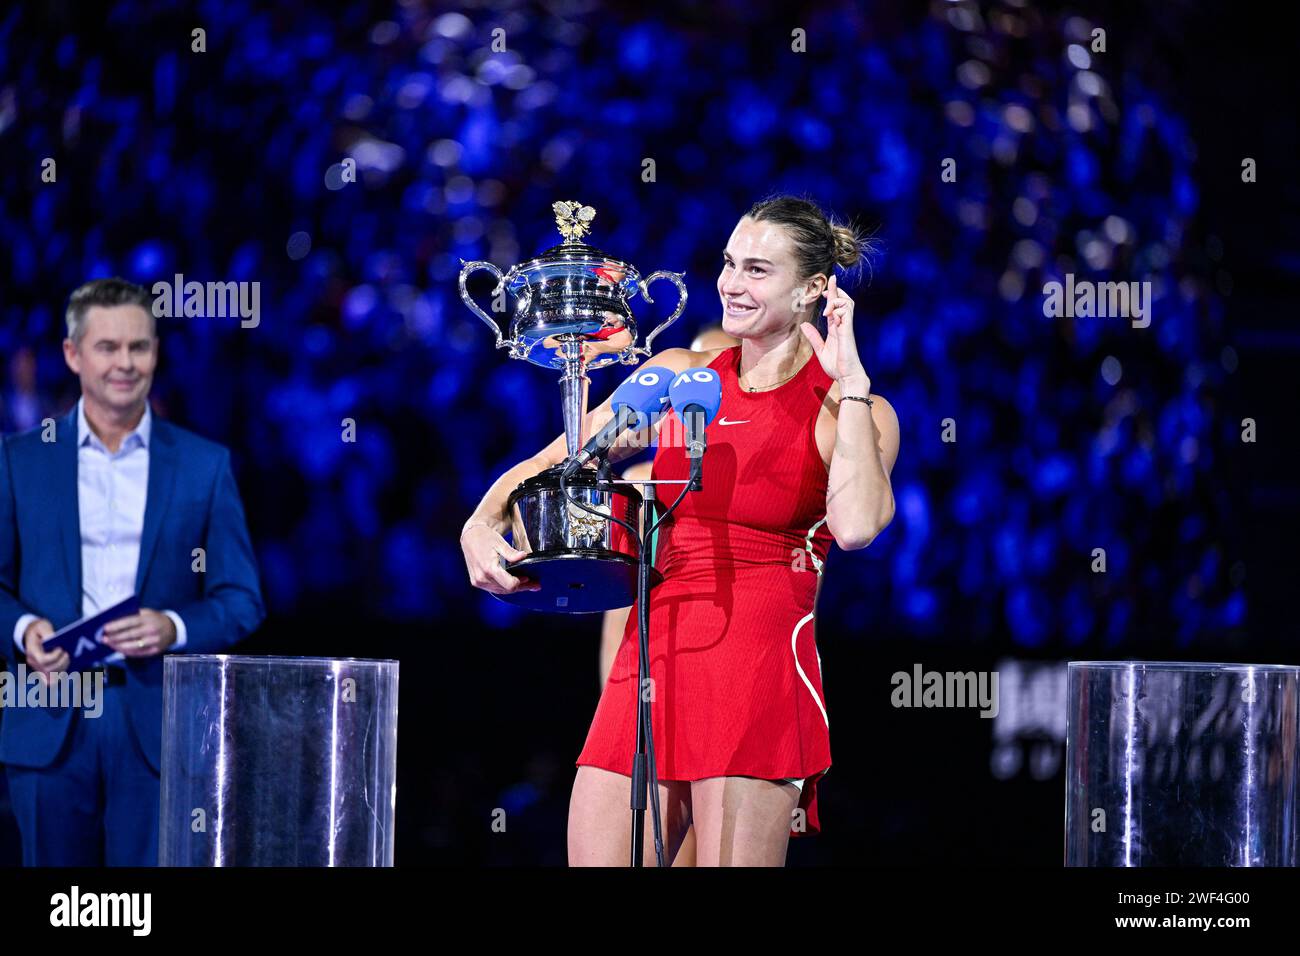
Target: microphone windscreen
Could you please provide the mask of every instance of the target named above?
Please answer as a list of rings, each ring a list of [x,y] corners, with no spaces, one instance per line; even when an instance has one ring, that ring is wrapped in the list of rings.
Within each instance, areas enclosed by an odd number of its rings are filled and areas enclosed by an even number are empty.
[[[704,421],[706,425],[711,421],[719,409],[721,402],[721,383],[717,372],[710,368],[697,368],[686,370],[675,377],[668,389],[669,401],[680,418],[686,407],[693,404],[704,408]]]
[[[611,408],[617,413],[619,406],[625,406],[636,413],[636,422],[632,427],[639,430],[651,424],[651,415],[659,411],[667,394],[674,372],[662,366],[650,365],[639,369],[636,373],[619,385],[611,397]]]

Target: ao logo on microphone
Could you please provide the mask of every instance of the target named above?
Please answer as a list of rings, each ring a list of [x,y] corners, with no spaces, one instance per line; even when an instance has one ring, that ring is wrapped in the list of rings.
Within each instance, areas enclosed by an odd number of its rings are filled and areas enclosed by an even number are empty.
[[[682,372],[674,380],[671,387],[676,388],[684,383],[691,382],[708,383],[717,379],[716,373],[709,369],[696,369]]]
[[[639,385],[647,387],[653,387],[657,385],[661,382],[661,370],[651,367],[643,370],[637,374],[634,380]]]

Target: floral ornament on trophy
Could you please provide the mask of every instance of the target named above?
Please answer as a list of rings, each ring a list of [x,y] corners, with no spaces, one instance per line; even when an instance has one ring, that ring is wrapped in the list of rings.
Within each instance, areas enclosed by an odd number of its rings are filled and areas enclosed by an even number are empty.
[[[596,214],[594,207],[583,205],[576,201],[556,201],[552,206],[558,228],[566,242],[579,242],[590,230],[590,225]]]

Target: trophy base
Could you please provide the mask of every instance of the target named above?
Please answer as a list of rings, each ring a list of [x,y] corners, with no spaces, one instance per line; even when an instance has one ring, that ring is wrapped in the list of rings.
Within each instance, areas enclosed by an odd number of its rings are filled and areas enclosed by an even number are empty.
[[[507,571],[518,576],[525,576],[537,582],[542,589],[493,595],[504,602],[530,610],[570,613],[596,613],[632,605],[635,601],[639,561],[616,552],[576,549],[572,551],[533,555],[506,565]],[[653,567],[649,570],[651,588],[662,582],[663,574]]]

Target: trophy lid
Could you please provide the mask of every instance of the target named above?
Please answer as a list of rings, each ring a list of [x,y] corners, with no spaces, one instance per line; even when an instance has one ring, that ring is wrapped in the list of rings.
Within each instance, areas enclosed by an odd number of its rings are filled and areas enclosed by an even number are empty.
[[[545,267],[567,264],[596,265],[596,271],[615,285],[626,281],[637,282],[639,272],[628,262],[612,256],[580,240],[590,231],[590,225],[596,214],[594,208],[575,201],[558,201],[552,205],[558,230],[564,238],[562,242],[550,247],[534,258],[513,267],[510,271],[514,276],[533,273]]]

